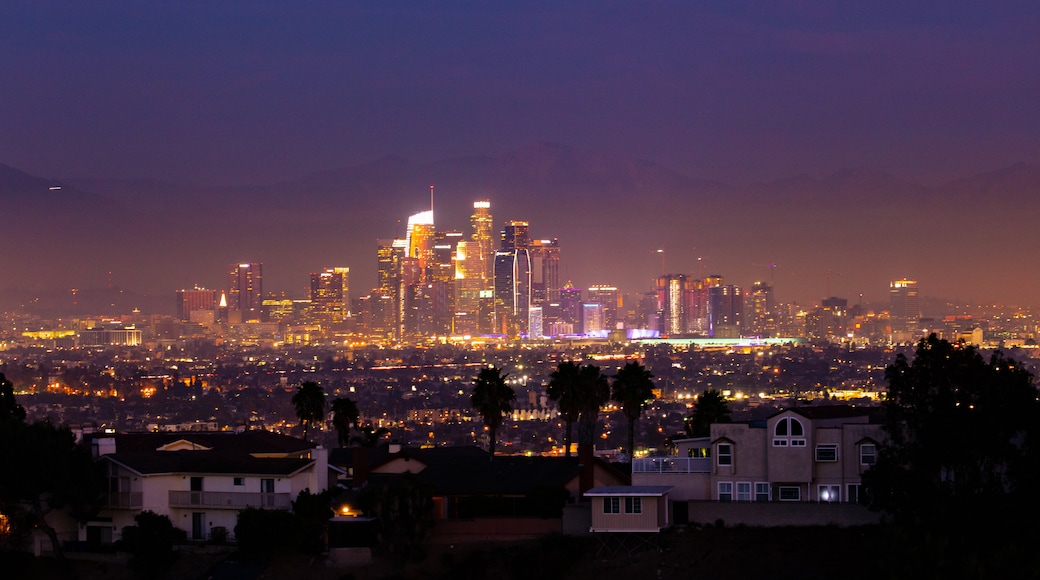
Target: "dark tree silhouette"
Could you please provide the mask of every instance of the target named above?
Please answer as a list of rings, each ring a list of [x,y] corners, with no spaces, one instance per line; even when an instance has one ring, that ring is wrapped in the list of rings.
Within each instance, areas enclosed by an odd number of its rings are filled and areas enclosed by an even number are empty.
[[[303,438],[307,439],[309,428],[315,423],[320,423],[324,418],[326,406],[325,394],[322,388],[315,382],[308,381],[302,383],[292,397],[291,401],[297,415],[304,427]]]
[[[187,534],[174,526],[168,516],[145,510],[134,517],[135,525],[123,527],[122,538],[130,552],[129,566],[142,577],[154,578],[159,576],[171,567],[176,558],[175,545],[184,541]]]
[[[346,447],[350,444],[351,438],[350,431],[357,427],[360,415],[359,409],[354,401],[348,398],[344,397],[342,398],[337,398],[333,401],[330,409],[332,413],[332,423],[337,432],[339,447]]]
[[[633,361],[626,364],[614,378],[611,391],[611,398],[620,405],[628,423],[628,432],[627,451],[630,461],[634,455],[635,435],[635,425],[641,416],[644,407],[648,401],[654,398],[652,374],[641,364]]]
[[[684,429],[689,437],[706,437],[710,435],[710,425],[716,423],[727,423],[731,421],[731,413],[726,400],[720,391],[709,388],[698,397],[692,412],[684,421]]]
[[[471,397],[471,405],[481,417],[489,432],[489,450],[492,460],[494,456],[497,439],[497,431],[503,421],[503,415],[512,411],[512,403],[515,399],[515,392],[506,382],[507,375],[492,365],[481,370],[473,381],[473,391]]]
[[[579,444],[592,445],[595,439],[595,429],[600,409],[610,398],[610,389],[608,378],[603,374],[598,366],[589,364],[582,367],[579,372],[580,407],[581,411],[578,422],[578,438]]]
[[[560,362],[556,370],[551,373],[546,389],[549,400],[555,402],[561,418],[565,424],[565,456],[570,457],[571,451],[573,424],[578,420],[581,411],[580,366],[572,361]]]
[[[913,554],[897,559],[905,563],[921,561],[921,570],[907,571],[920,577],[1020,577],[1024,569],[1040,570],[1040,557],[1032,547],[1038,539],[1033,518],[1040,506],[1035,489],[1038,470],[1037,437],[1040,432],[1040,405],[1032,375],[1018,363],[995,351],[987,363],[974,347],[941,340],[933,334],[918,343],[912,363],[901,353],[885,372],[888,388],[884,402],[886,440],[880,443],[875,464],[862,477],[873,507],[885,511],[901,538],[919,538]]]
[[[377,428],[371,425],[357,427],[357,434],[350,439],[352,444],[363,447],[376,447],[381,439],[390,434],[390,430],[386,428],[382,427]]]
[[[26,413],[24,407],[17,403],[14,394],[13,385],[6,377],[3,373],[0,373],[0,423],[9,421],[18,422],[22,422],[26,417]]]

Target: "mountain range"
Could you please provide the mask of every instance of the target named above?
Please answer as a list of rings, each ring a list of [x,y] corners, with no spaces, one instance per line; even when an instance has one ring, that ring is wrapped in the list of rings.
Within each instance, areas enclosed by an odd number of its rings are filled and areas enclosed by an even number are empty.
[[[424,163],[394,156],[279,183],[216,187],[180,182],[32,176],[0,163],[0,200],[5,218],[0,226],[0,309],[31,305],[57,312],[98,309],[173,312],[173,290],[194,285],[222,289],[229,263],[264,262],[265,289],[304,298],[311,272],[333,266],[350,266],[352,296],[364,295],[374,284],[376,239],[402,237],[408,216],[430,208],[431,186],[437,227],[467,233],[473,200],[489,199],[497,228],[509,220],[529,221],[532,238],[558,238],[562,249],[561,277],[577,286],[613,284],[626,291],[644,291],[661,271],[699,275],[716,274],[745,287],[758,280],[774,283],[778,300],[810,305],[827,296],[844,296],[851,302],[885,302],[889,280],[906,277],[918,279],[924,295],[968,302],[1001,302],[1035,307],[1040,273],[1034,264],[1040,206],[1040,167],[1020,164],[927,186],[868,168],[843,169],[822,177],[799,175],[764,183],[736,185],[689,177],[649,161],[538,141],[497,157],[479,155]]]

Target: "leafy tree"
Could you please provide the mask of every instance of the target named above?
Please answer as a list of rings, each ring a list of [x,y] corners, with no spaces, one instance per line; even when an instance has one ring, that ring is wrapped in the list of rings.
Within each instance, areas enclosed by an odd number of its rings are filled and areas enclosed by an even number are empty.
[[[7,422],[22,422],[26,417],[26,413],[24,407],[17,403],[14,394],[13,385],[6,377],[3,373],[0,373],[0,423]]]
[[[731,421],[731,413],[726,400],[720,391],[709,388],[704,391],[697,399],[692,412],[684,422],[684,429],[689,437],[706,437],[710,435],[710,425],[716,423],[727,423]]]
[[[99,508],[103,500],[104,480],[100,465],[94,462],[89,449],[77,443],[69,429],[56,427],[48,422],[26,423],[19,421],[0,422],[0,465],[4,466],[0,471],[0,512],[16,516],[11,520],[39,529],[47,535],[58,557],[63,557],[63,551],[55,530],[47,520],[47,515],[54,510],[66,510],[76,519],[86,519]]]
[[[573,424],[579,419],[581,408],[580,368],[578,364],[572,361],[566,361],[558,364],[557,369],[551,373],[546,389],[549,400],[556,402],[559,413],[565,424],[565,456],[570,458]]]
[[[508,375],[493,366],[482,369],[474,379],[471,400],[472,407],[478,412],[489,431],[490,439],[489,450],[493,460],[497,441],[496,434],[503,421],[503,415],[512,411],[512,403],[515,399],[515,391],[505,382]]]
[[[247,508],[239,512],[235,528],[235,535],[240,551],[246,560],[263,562],[281,553],[298,548],[299,528],[299,519],[292,513],[282,510],[270,510],[259,508]]]
[[[380,440],[390,434],[390,430],[386,428],[382,427],[377,428],[372,425],[357,427],[358,434],[351,437],[351,443],[363,447],[373,447],[377,446]]]
[[[332,423],[337,432],[338,440],[340,447],[344,447],[348,446],[351,440],[350,431],[357,426],[360,417],[360,413],[356,403],[349,398],[344,397],[342,398],[337,398],[333,401],[331,406],[332,418]]]
[[[1039,571],[1040,562],[1035,551],[1020,549],[1036,540],[1032,518],[1040,504],[1034,497],[1038,459],[1035,445],[1040,427],[1040,405],[1031,373],[998,351],[987,362],[974,347],[941,340],[933,334],[918,343],[912,363],[902,353],[885,371],[888,389],[884,402],[886,440],[879,445],[876,463],[862,478],[876,508],[887,512],[900,535],[924,539],[917,547],[929,557],[928,573],[940,577],[968,573],[967,577],[1015,577],[1025,565]],[[900,559],[906,566],[909,556]]]
[[[325,394],[322,388],[315,382],[308,381],[302,383],[292,397],[291,401],[297,415],[304,427],[303,438],[307,439],[309,428],[315,423],[320,423],[324,417],[326,406]]]
[[[292,511],[298,521],[299,532],[298,537],[299,549],[305,553],[314,554],[320,553],[327,545],[327,541],[324,536],[327,523],[334,514],[331,505],[333,493],[330,489],[320,493],[311,493],[309,489],[303,489],[292,503]]]
[[[137,574],[147,578],[153,578],[170,568],[176,558],[173,545],[184,541],[186,536],[185,532],[175,527],[167,515],[160,515],[150,511],[143,511],[135,516],[135,525],[124,527],[122,531],[122,538],[130,553],[129,565]]]
[[[359,500],[362,511],[367,515],[378,519],[376,551],[400,562],[421,560],[425,555],[423,544],[428,539],[433,523],[433,502],[431,490],[420,482],[414,474],[407,473],[402,476],[384,480],[381,484],[367,486],[362,490]]]
[[[630,460],[634,456],[635,434],[635,425],[642,413],[644,407],[648,401],[654,398],[652,374],[641,364],[633,361],[626,364],[615,377],[612,386],[611,398],[620,404],[623,412],[628,422],[628,435],[627,450]]]
[[[579,444],[593,445],[595,437],[595,428],[600,409],[610,398],[610,389],[608,378],[603,374],[598,366],[589,364],[582,367],[579,372],[579,379],[580,405],[581,411],[578,423],[578,436]]]

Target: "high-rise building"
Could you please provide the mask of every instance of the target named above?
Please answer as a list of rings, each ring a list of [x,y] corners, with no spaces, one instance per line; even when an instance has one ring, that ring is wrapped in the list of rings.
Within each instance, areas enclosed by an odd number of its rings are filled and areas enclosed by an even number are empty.
[[[229,269],[227,296],[228,308],[231,313],[238,313],[234,317],[243,322],[262,319],[263,286],[262,263],[242,263],[233,265]]]
[[[427,210],[413,215],[408,218],[406,239],[407,243],[407,256],[419,259],[419,266],[424,275],[427,267],[432,259],[435,233],[433,210]]]
[[[217,290],[208,290],[197,286],[192,289],[184,289],[176,291],[176,306],[178,319],[184,321],[192,321],[192,313],[208,313],[208,318],[212,321],[216,311],[219,296]]]
[[[774,299],[773,286],[760,281],[753,284],[750,293],[747,306],[748,310],[747,333],[762,337],[777,337],[777,314]]]
[[[688,304],[688,276],[681,274],[670,274],[661,276],[657,280],[658,310],[659,331],[664,335],[680,335],[687,332],[688,324],[687,316]]]
[[[329,322],[341,322],[346,313],[343,294],[344,290],[343,274],[332,269],[326,269],[322,272],[310,273],[310,311],[316,317]]]
[[[917,280],[902,279],[890,282],[890,316],[893,332],[916,332],[921,315]]]
[[[617,327],[620,296],[617,287],[606,285],[594,285],[586,289],[586,303],[599,303],[602,307],[602,329],[609,330],[613,330]]]
[[[560,248],[558,239],[554,238],[550,240],[542,239],[531,241],[530,252],[532,263],[532,302],[540,305],[558,302],[560,285],[559,272]]]
[[[528,319],[531,302],[531,275],[530,242],[528,231],[529,223],[520,221],[511,221],[506,224],[501,237],[502,241],[500,249],[495,256],[494,278],[495,332],[512,337],[517,337],[528,332]]]
[[[495,246],[493,236],[493,223],[489,200],[481,200],[473,202],[473,213],[470,218],[472,230],[470,241],[474,246],[468,251],[479,258],[482,275],[485,284],[485,288],[489,288],[494,276],[493,268],[494,264]]]
[[[736,338],[741,335],[742,329],[744,307],[742,290],[739,286],[731,285],[719,285],[708,288],[708,307],[709,335],[718,338]]]

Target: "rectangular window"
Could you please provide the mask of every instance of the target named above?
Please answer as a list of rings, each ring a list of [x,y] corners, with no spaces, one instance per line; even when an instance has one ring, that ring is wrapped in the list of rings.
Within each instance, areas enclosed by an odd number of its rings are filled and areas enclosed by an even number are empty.
[[[861,465],[874,465],[876,461],[876,446],[873,444],[864,444],[860,446],[860,461]]]
[[[244,478],[242,477],[234,477],[233,480],[233,485],[236,486],[244,486]]]
[[[641,497],[625,497],[625,514],[638,514],[642,513],[641,504]]]
[[[848,484],[847,487],[847,498],[846,498],[849,503],[860,503],[860,498],[861,484]]]
[[[736,482],[736,500],[742,502],[750,502],[752,498],[751,489],[751,482]]]
[[[780,501],[800,501],[800,488],[796,486],[779,486],[778,491]]]
[[[773,442],[773,446],[780,447],[785,447],[789,444],[787,439],[774,439]]]
[[[732,465],[733,457],[733,450],[731,444],[718,444],[717,449],[717,460],[719,466],[727,466]]]
[[[840,501],[840,486],[836,485],[822,485],[818,487],[818,500],[821,502],[836,502]]]
[[[724,502],[728,502],[732,501],[733,497],[733,486],[732,482],[718,482],[718,500]]]
[[[836,444],[820,444],[822,445],[817,445],[815,453],[815,460],[818,462],[838,462],[838,450]]]
[[[693,458],[706,458],[710,457],[710,450],[707,448],[689,448],[688,451],[688,457]]]
[[[791,439],[790,443],[792,447],[805,447],[807,444],[805,439]]]
[[[616,514],[620,513],[620,498],[616,497],[604,497],[603,500],[603,514]]]
[[[767,482],[755,482],[755,502],[766,502],[770,501],[771,497],[770,484]]]

